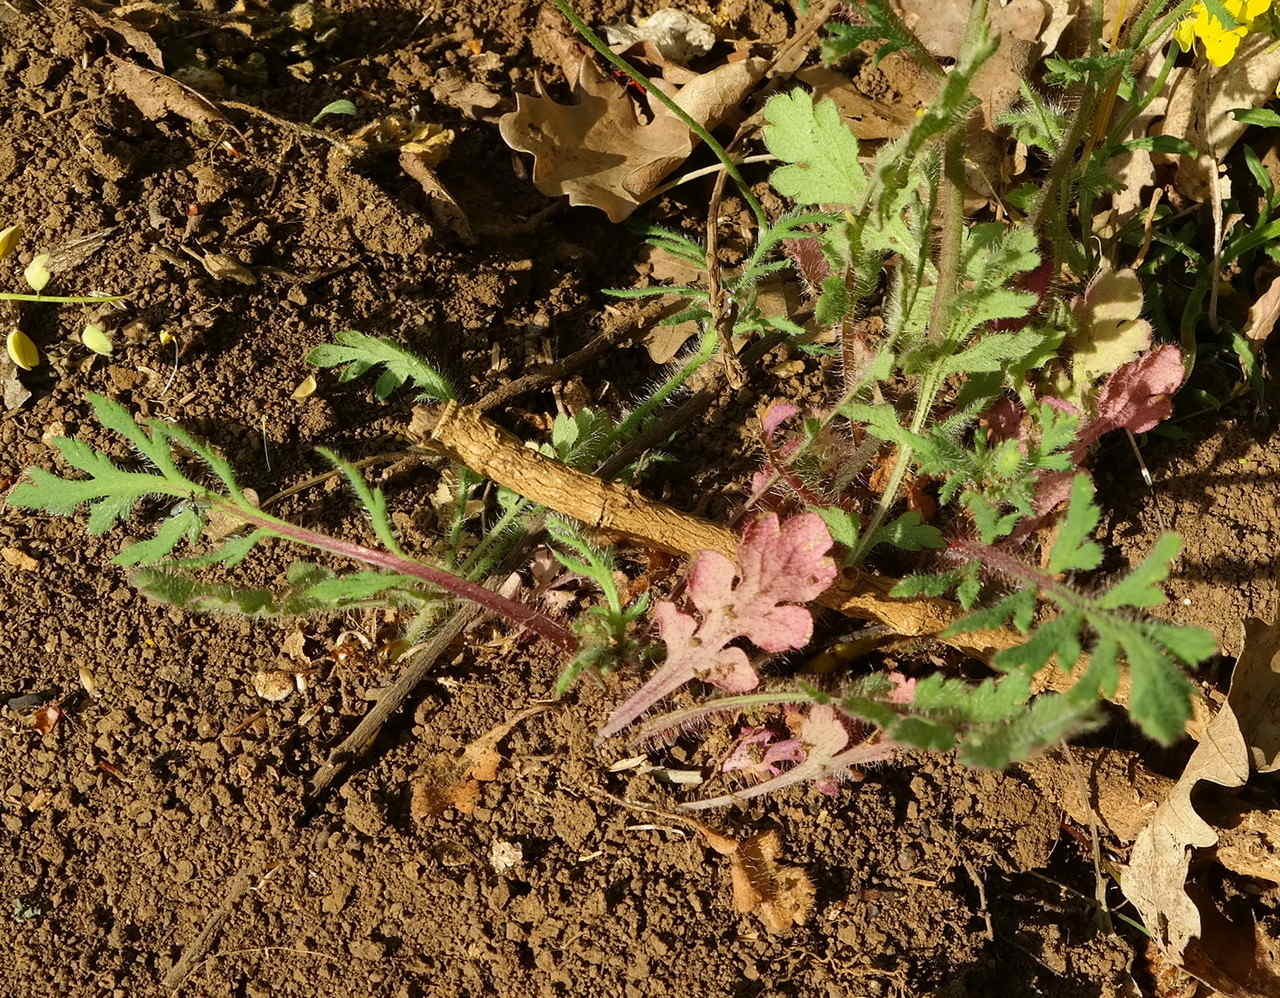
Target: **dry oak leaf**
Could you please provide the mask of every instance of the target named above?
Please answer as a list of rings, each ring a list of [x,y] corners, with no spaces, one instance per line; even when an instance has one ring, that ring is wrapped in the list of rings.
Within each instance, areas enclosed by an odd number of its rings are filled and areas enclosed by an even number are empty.
[[[458,755],[444,753],[433,756],[427,761],[414,779],[411,788],[411,816],[416,821],[427,820],[438,816],[451,807],[463,814],[470,814],[479,799],[481,782],[492,782],[503,759],[496,748],[521,721],[547,710],[546,706],[535,706],[520,712],[508,720],[495,726],[472,742]]]
[[[1252,769],[1268,774],[1280,768],[1280,723],[1276,721],[1280,698],[1280,619],[1269,625],[1251,618],[1245,622],[1245,644],[1232,677],[1227,701],[1215,716],[1168,797],[1135,840],[1128,866],[1121,872],[1120,885],[1127,898],[1135,905],[1154,938],[1175,958],[1180,958],[1190,942],[1202,936],[1201,911],[1184,887],[1193,849],[1218,845],[1219,833],[1195,811],[1190,797],[1197,782],[1204,779],[1228,788],[1244,786]]]
[[[1225,66],[1216,67],[1202,60],[1174,70],[1168,84],[1168,109],[1158,133],[1186,139],[1202,154],[1197,158],[1156,156],[1156,162],[1171,161],[1177,164],[1176,186],[1186,196],[1199,201],[1210,201],[1215,159],[1220,162],[1244,133],[1247,124],[1236,120],[1230,112],[1235,109],[1260,107],[1273,97],[1280,82],[1280,48],[1266,32],[1257,32],[1246,36],[1233,60]],[[1219,179],[1223,199],[1229,196],[1227,179]]]
[[[777,831],[771,830],[740,841],[718,833],[704,825],[693,823],[712,849],[730,859],[734,909],[741,914],[757,913],[770,933],[781,933],[804,923],[813,906],[815,888],[804,869],[775,862],[781,851],[781,841]]]
[[[1247,321],[1242,333],[1251,342],[1260,344],[1268,339],[1274,330],[1277,322],[1280,318],[1280,277],[1276,277],[1267,289],[1249,309]]]
[[[551,196],[567,194],[572,204],[600,207],[614,223],[626,219],[673,169],[686,159],[694,147],[692,132],[663,106],[655,109],[652,120],[643,124],[626,89],[601,73],[590,59],[583,59],[575,89],[577,103],[564,106],[542,96],[518,95],[516,110],[503,116],[498,123],[503,140],[512,148],[535,156],[533,179],[539,190]],[[671,95],[684,111],[706,128],[714,128],[734,110],[762,75],[767,62],[760,58],[727,64],[697,78]]]

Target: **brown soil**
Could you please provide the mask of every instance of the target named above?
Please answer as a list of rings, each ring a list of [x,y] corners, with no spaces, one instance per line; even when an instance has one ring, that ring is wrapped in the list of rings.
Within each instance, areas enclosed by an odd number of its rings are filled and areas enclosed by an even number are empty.
[[[1138,936],[1101,933],[1089,917],[1094,877],[1086,837],[1019,773],[970,772],[944,758],[920,758],[847,784],[835,799],[800,789],[712,821],[729,835],[779,828],[786,862],[806,868],[817,885],[816,907],[805,925],[782,937],[731,909],[727,863],[685,826],[617,804],[619,796],[667,806],[675,799],[653,778],[604,771],[628,746],[600,753],[590,737],[627,680],[593,688],[521,724],[502,745],[505,762],[472,813],[414,823],[407,782],[432,753],[453,752],[548,692],[560,665],[488,624],[470,634],[382,739],[374,755],[318,812],[305,805],[304,782],[393,676],[377,663],[326,667],[283,703],[261,700],[250,677],[279,660],[288,625],[183,615],[143,601],[108,562],[121,537],[87,537],[82,522],[5,512],[0,547],[25,555],[0,562],[0,699],[44,692],[62,700],[66,716],[46,738],[29,728],[30,709],[0,713],[0,921],[2,994],[155,995],[182,951],[213,920],[212,944],[181,987],[184,995],[490,995],[1105,996],[1131,994]],[[393,447],[406,407],[371,403],[367,386],[323,382],[315,396],[295,402],[307,350],[348,326],[398,339],[439,359],[474,387],[516,374],[534,357],[563,355],[598,329],[602,288],[634,280],[635,239],[591,209],[548,208],[489,121],[471,119],[441,95],[460,77],[506,97],[547,75],[534,3],[424,2],[409,9],[340,2],[337,38],[307,50],[315,76],[306,84],[285,71],[296,36],[250,38],[184,21],[164,42],[171,69],[202,45],[230,65],[231,97],[299,122],[339,96],[355,99],[363,120],[415,107],[459,136],[439,174],[483,235],[468,247],[428,214],[419,188],[391,162],[356,176],[333,170],[324,144],[244,114],[210,132],[171,115],[152,122],[112,89],[103,33],[70,9],[20,0],[0,5],[0,223],[26,226],[22,254],[2,267],[10,288],[33,251],[111,227],[105,246],[58,279],[58,291],[128,291],[117,325],[142,321],[111,361],[93,360],[74,342],[83,309],[23,309],[20,321],[48,359],[27,381],[34,398],[0,420],[0,481],[47,460],[50,435],[97,439],[83,395],[97,390],[144,414],[175,419],[223,447],[251,487],[267,496],[319,469],[310,448],[323,442],[356,458]],[[1237,425],[1194,444],[1154,449],[1155,498],[1120,512],[1112,539],[1125,556],[1146,548],[1163,519],[1190,539],[1170,614],[1217,629],[1232,650],[1241,613],[1273,613],[1280,447]],[[722,3],[726,32],[779,41],[789,30],[785,3]],[[646,487],[717,517],[734,508],[722,477],[683,485],[673,478]],[[583,376],[611,404],[651,368],[638,348]],[[288,509],[354,535],[366,528],[340,492],[321,492]],[[309,653],[320,660],[344,629],[376,633],[380,619],[356,615],[304,625]],[[212,278],[182,247],[234,255],[260,275],[255,287]],[[733,443],[756,397],[723,400],[710,422]],[[393,505],[415,523],[408,486],[432,487],[417,474],[395,482]],[[597,22],[654,8],[609,0],[590,11]],[[249,572],[274,579],[290,559],[283,553],[256,560]],[[1110,490],[1141,497],[1135,468]],[[695,436],[680,443],[692,461],[709,440]],[[697,215],[667,204],[671,225]]]

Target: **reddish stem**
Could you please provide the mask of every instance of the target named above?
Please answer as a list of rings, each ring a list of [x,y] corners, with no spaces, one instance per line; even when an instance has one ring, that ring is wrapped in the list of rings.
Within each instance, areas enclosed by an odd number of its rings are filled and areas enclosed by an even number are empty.
[[[326,551],[385,570],[416,578],[477,604],[531,630],[569,652],[577,651],[578,642],[573,633],[546,615],[522,603],[510,599],[458,575],[384,551],[370,548],[323,534],[262,514],[251,513],[238,506],[228,503],[217,503],[219,507],[250,524],[305,545]]]

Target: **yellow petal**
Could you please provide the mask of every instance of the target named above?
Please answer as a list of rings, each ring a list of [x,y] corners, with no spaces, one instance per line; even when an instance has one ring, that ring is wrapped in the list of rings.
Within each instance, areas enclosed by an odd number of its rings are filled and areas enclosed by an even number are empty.
[[[317,382],[314,375],[309,375],[296,387],[292,394],[292,398],[300,401],[312,395],[317,390]]]
[[[87,324],[81,334],[81,340],[84,346],[95,353],[104,356],[110,356],[114,350],[111,339],[100,325],[94,324]]]
[[[6,348],[8,355],[17,366],[25,370],[30,370],[39,365],[40,361],[40,355],[38,349],[28,336],[20,330],[14,329],[7,335]]]
[[[52,276],[48,266],[50,258],[48,254],[39,254],[33,258],[24,270],[24,278],[29,286],[37,293],[41,292],[49,282]]]
[[[12,253],[23,233],[21,225],[15,224],[0,231],[0,259],[3,259]]]
[[[1235,53],[1239,43],[1239,36],[1232,33],[1222,32],[1216,32],[1213,36],[1204,38],[1206,57],[1214,66],[1222,67],[1230,62]]]
[[[1189,17],[1182,20],[1175,29],[1173,36],[1180,48],[1184,52],[1188,51],[1193,47],[1195,38],[1195,29],[1194,20]]]

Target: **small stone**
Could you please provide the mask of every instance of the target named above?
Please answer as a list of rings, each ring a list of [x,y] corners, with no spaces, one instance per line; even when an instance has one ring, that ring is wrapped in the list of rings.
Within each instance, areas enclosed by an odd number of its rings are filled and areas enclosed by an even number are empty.
[[[271,702],[278,702],[287,698],[295,689],[293,678],[290,674],[278,671],[260,671],[254,674],[252,681],[256,693],[262,698]]]
[[[490,864],[499,875],[503,875],[523,863],[523,851],[520,844],[495,838],[491,844],[490,855]]]
[[[352,955],[359,959],[370,961],[378,961],[386,957],[386,944],[376,940],[368,939],[364,940],[352,940],[348,947]]]

